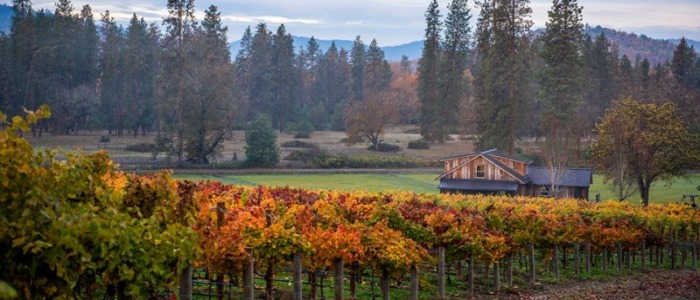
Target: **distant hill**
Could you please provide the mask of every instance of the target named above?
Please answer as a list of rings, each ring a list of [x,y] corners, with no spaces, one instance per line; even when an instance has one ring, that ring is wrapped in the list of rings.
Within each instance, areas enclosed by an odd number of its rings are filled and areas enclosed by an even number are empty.
[[[633,63],[638,55],[642,59],[647,58],[652,66],[661,63],[671,60],[676,46],[680,39],[672,40],[653,39],[643,34],[638,35],[634,33],[629,33],[599,26],[593,27],[587,25],[585,29],[586,33],[594,39],[603,32],[608,40],[617,44],[620,56],[626,55]],[[700,43],[692,40],[687,40],[692,46],[694,43],[696,51],[699,50],[698,46]]]
[[[420,58],[422,50],[423,43],[421,40],[394,46],[389,46],[381,47],[385,53],[385,58],[389,61],[400,61],[403,54],[406,55],[409,59],[414,60]],[[315,39],[321,50],[325,53],[334,41],[338,49],[344,48],[349,51],[352,48],[353,42],[352,40],[327,40]],[[305,49],[310,39],[309,37],[293,36],[293,38],[295,51],[298,53],[300,49]],[[240,40],[230,42],[230,49],[234,58],[240,49]],[[365,45],[369,45],[371,41],[364,41]]]
[[[0,32],[4,32],[9,35],[10,29],[11,21],[13,13],[12,7],[4,4],[0,4]]]

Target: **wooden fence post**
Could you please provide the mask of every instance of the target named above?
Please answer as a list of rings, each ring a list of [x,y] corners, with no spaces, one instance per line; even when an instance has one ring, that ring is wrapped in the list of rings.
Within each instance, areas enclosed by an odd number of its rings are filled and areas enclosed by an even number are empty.
[[[437,288],[438,292],[438,298],[441,299],[445,299],[445,248],[441,246],[441,247],[438,248],[438,267],[437,265],[438,284]]]
[[[410,299],[413,300],[418,300],[419,298],[419,279],[417,266],[413,265],[411,268],[411,295]]]
[[[475,262],[473,253],[470,253],[469,256],[468,266],[467,283],[467,290],[469,295],[472,296],[474,295],[474,279],[475,275],[474,272],[474,268]]]
[[[342,300],[344,299],[343,290],[344,285],[343,280],[343,269],[344,265],[342,259],[336,259],[334,262],[335,273],[334,284],[334,291],[335,289],[334,298],[336,300]]]
[[[531,243],[528,243],[527,247],[528,251],[528,262],[529,280],[531,284],[537,283],[536,282],[535,261],[534,245],[531,241]]]
[[[302,300],[303,296],[302,291],[302,258],[300,252],[296,252],[293,256],[293,300]]]
[[[645,240],[642,240],[641,245],[641,253],[640,257],[641,269],[643,270],[645,269],[646,249],[646,244]]]
[[[384,268],[381,269],[380,285],[380,289],[382,300],[389,300],[390,298],[390,278],[388,269],[384,267]]]
[[[181,300],[192,300],[193,288],[192,284],[193,270],[192,266],[189,265],[183,269],[180,278],[180,287],[179,291]]]
[[[580,244],[577,242],[575,242],[574,245],[574,256],[575,262],[574,260],[575,271],[576,277],[579,278],[581,277],[580,259]]]
[[[555,281],[559,281],[559,270],[558,261],[559,257],[558,252],[558,246],[556,245],[554,245],[553,250],[553,272]]]
[[[216,207],[217,223],[218,228],[220,228],[224,225],[225,217],[225,210],[226,212],[225,202],[218,202]],[[216,274],[216,279],[218,283],[216,288],[217,300],[223,300],[224,296],[224,275],[220,273]]]
[[[590,275],[591,269],[591,243],[590,241],[586,241],[585,246],[585,272]]]
[[[496,294],[500,293],[500,265],[499,261],[495,261],[497,262],[494,262],[494,293],[496,293]]]
[[[617,243],[616,241],[617,251],[617,271],[618,275],[621,274],[622,270],[623,260],[623,251],[622,244],[619,240]]]
[[[243,279],[244,291],[243,300],[254,300],[254,280],[253,276],[254,270],[254,263],[253,252],[252,248],[247,248],[246,251],[248,252],[249,258],[245,266],[244,270]]]
[[[510,289],[513,287],[513,255],[514,254],[510,253],[506,256],[506,283]]]

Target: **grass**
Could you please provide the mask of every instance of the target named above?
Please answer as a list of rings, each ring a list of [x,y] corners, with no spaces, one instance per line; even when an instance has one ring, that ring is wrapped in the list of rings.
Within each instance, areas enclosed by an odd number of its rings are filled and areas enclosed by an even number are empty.
[[[254,185],[287,186],[297,188],[343,190],[347,191],[358,190],[373,192],[396,191],[411,191],[419,193],[437,193],[438,182],[433,180],[439,174],[429,174],[283,174],[225,175],[221,176],[209,175],[174,174],[177,179],[220,181],[227,184],[242,185]],[[696,188],[700,182],[700,173],[692,173],[686,178],[679,178],[671,183],[659,181],[652,185],[650,198],[652,203],[679,202],[683,194],[700,194]],[[595,199],[596,193],[600,192],[602,200],[615,199],[614,193],[604,185],[602,176],[594,175],[592,184],[590,188],[590,198]],[[636,195],[627,200],[635,204],[639,204],[639,195]],[[695,200],[700,202],[700,198]]]
[[[437,193],[437,181],[432,180],[439,174],[320,174],[277,174],[265,175],[261,174],[247,175],[225,175],[221,176],[205,175],[175,174],[174,177],[178,179],[201,180],[206,180],[219,181],[226,184],[243,185],[253,185],[286,186],[297,188],[342,190],[347,191],[360,190],[372,192],[397,191],[411,191],[419,193]]]

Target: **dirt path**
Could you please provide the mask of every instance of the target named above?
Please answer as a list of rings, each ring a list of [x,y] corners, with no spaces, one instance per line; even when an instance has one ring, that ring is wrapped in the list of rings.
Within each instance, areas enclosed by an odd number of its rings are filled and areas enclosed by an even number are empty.
[[[615,278],[610,278],[603,280],[589,280],[581,282],[572,281],[554,285],[543,285],[541,289],[536,289],[524,291],[508,291],[491,299],[529,299],[533,300],[554,299],[609,299],[614,300],[641,299],[658,299],[671,300],[700,299],[700,271],[686,270],[654,270],[625,277]]]

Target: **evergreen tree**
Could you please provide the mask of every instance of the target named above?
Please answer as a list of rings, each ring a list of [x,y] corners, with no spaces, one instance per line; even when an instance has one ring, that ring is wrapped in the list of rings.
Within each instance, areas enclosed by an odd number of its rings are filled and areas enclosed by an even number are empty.
[[[384,57],[384,52],[378,45],[375,39],[373,39],[368,48],[366,54],[366,61],[364,71],[364,93],[376,93],[387,88],[391,81],[392,75],[391,69]]]
[[[320,61],[318,73],[318,93],[320,106],[313,114],[312,121],[316,128],[322,128],[330,123],[332,129],[337,130],[344,130],[344,117],[342,111],[344,106],[350,98],[351,90],[351,66],[348,60],[348,53],[344,49],[338,50],[334,41]]]
[[[267,28],[266,23],[260,23],[257,26],[251,42],[250,51],[250,73],[249,94],[250,104],[249,119],[260,113],[265,113],[269,115],[273,115],[273,107],[270,107],[274,100],[273,90],[274,82],[272,34]]]
[[[168,77],[160,88],[159,103],[159,110],[163,122],[165,135],[173,140],[175,153],[178,163],[182,162],[184,158],[185,133],[186,127],[185,118],[186,102],[189,97],[188,93],[192,91],[192,82],[188,80],[188,69],[192,63],[186,53],[190,47],[195,47],[192,43],[193,30],[196,24],[194,13],[194,0],[167,0],[168,17],[164,19],[163,24],[167,26],[164,40],[162,61],[163,69],[161,76]]]
[[[584,100],[585,106],[580,112],[580,116],[583,121],[582,125],[579,129],[583,132],[591,132],[600,117],[610,105],[612,100],[616,97],[616,87],[615,68],[614,61],[611,56],[614,55],[610,50],[611,46],[604,33],[599,34],[593,43],[588,35],[584,48],[583,54],[585,58],[585,73],[586,83],[584,95]]]
[[[353,46],[351,50],[350,58],[352,81],[352,90],[353,100],[361,101],[364,95],[365,81],[364,83],[365,75],[366,55],[365,46],[359,35],[357,36],[353,43]]]
[[[442,26],[440,19],[440,14],[437,0],[432,0],[425,14],[426,22],[425,38],[421,57],[418,67],[418,98],[421,106],[420,121],[420,131],[423,138],[429,141],[435,141],[436,137],[435,130],[435,123],[439,117],[436,108],[438,100],[438,76],[440,53],[440,46]]]
[[[250,167],[274,167],[279,161],[279,149],[276,142],[277,138],[269,118],[264,114],[259,114],[250,124],[248,129],[246,132],[246,144],[244,147],[246,155],[246,164]]]
[[[543,45],[541,55],[544,61],[544,68],[540,77],[541,95],[543,102],[543,130],[550,140],[554,139],[558,140],[569,137],[573,134],[574,115],[581,105],[582,101],[582,86],[583,66],[581,56],[582,49],[583,27],[581,14],[583,9],[577,5],[577,0],[554,0],[551,10],[548,12],[549,20],[546,24],[545,32],[542,37]]]
[[[271,104],[270,111],[274,117],[273,122],[280,131],[284,130],[288,121],[295,116],[295,111],[299,106],[298,99],[299,97],[298,88],[300,84],[298,70],[295,64],[295,56],[292,36],[286,32],[284,25],[280,25],[276,33],[273,37],[273,43],[272,47],[273,55],[272,60],[273,74],[273,100]]]
[[[526,127],[522,125],[531,112],[533,104],[532,77],[532,45],[529,38],[532,21],[529,19],[532,11],[527,0],[513,1],[495,0],[482,2],[480,16],[477,23],[476,40],[476,53],[478,57],[478,63],[474,71],[474,88],[476,107],[477,130],[479,134],[478,149],[498,148],[509,153],[515,153],[515,140],[524,134]]]
[[[100,46],[100,53],[99,62],[101,78],[100,79],[101,87],[100,89],[99,112],[102,128],[107,128],[111,133],[114,129],[117,135],[121,136],[125,127],[126,104],[123,102],[126,89],[124,81],[124,49],[123,51],[124,39],[123,31],[107,10],[102,16],[99,29],[102,39]]]
[[[465,75],[467,68],[467,58],[471,33],[471,28],[469,24],[471,17],[469,8],[466,0],[453,0],[448,7],[448,13],[445,22],[445,32],[439,72],[438,87],[439,91],[436,106],[436,111],[437,117],[435,121],[435,136],[441,144],[447,135],[455,130],[455,124],[458,124],[460,108],[467,95],[467,79]]]
[[[697,73],[700,73],[696,66],[697,55],[693,46],[689,45],[683,37],[674,51],[670,67],[675,81],[675,87],[673,90],[673,100],[676,104],[684,121],[691,125],[691,130],[696,131],[700,131],[700,91],[696,84]]]

